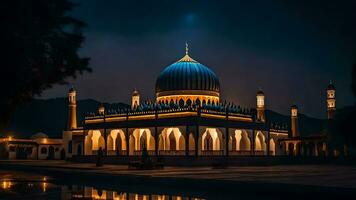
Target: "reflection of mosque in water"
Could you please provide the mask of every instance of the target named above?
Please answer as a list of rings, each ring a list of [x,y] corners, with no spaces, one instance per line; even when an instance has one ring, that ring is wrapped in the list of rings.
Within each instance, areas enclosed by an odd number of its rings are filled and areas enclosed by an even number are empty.
[[[199,200],[203,198],[187,197],[178,195],[158,194],[137,193],[133,192],[126,192],[109,190],[105,190],[87,186],[79,186],[75,185],[71,186],[64,185],[60,186],[50,182],[44,177],[43,179],[39,180],[32,180],[32,182],[11,180],[7,179],[1,181],[0,193],[1,190],[10,192],[23,193],[21,197],[30,199],[40,197],[40,199],[47,199],[46,196],[55,193],[56,190],[60,190],[60,200],[70,200],[81,199],[86,200],[90,199],[95,200]]]
[[[114,191],[108,190],[103,190],[97,189],[93,187],[75,186],[62,186],[61,190],[61,194],[62,200],[78,199],[82,199],[105,200],[201,200],[201,198],[189,197],[185,197],[176,195],[156,194],[149,194],[121,192]]]
[[[133,90],[131,108],[123,109],[109,109],[101,105],[96,113],[87,114],[83,123],[85,127],[77,128],[76,109],[76,91],[72,88],[69,92],[69,107],[68,130],[63,132],[63,142],[67,157],[78,156],[89,156],[96,155],[99,149],[103,149],[106,156],[129,157],[141,155],[144,147],[151,156],[172,157],[207,157],[212,156],[216,157],[225,156],[231,157],[250,156],[302,155],[311,156],[327,155],[328,149],[326,139],[319,134],[312,137],[303,136],[299,131],[298,112],[297,106],[291,106],[291,120],[290,127],[277,121],[270,121],[265,114],[265,94],[260,89],[256,95],[256,108],[248,109],[220,100],[220,84],[218,76],[210,69],[190,57],[186,48],[186,55],[176,62],[170,65],[161,72],[156,81],[156,100],[141,102],[139,91]],[[335,99],[335,88],[331,83],[327,90],[327,98],[328,118],[332,119],[336,108]]]

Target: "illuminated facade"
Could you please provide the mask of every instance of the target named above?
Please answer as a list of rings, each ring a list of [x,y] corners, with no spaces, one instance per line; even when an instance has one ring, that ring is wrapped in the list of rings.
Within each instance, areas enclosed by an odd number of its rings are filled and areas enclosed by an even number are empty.
[[[38,133],[27,139],[22,139],[10,137],[4,138],[0,138],[0,145],[1,153],[0,157],[12,160],[15,159],[31,159],[35,160],[36,159],[40,160],[53,159],[64,159],[66,155],[64,150],[63,145],[62,139],[57,139],[49,138],[46,134],[42,133]]]
[[[249,156],[270,156],[285,155],[290,152],[289,147],[290,143],[296,144],[299,136],[298,121],[298,111],[296,106],[291,107],[291,128],[277,122],[272,122],[267,119],[265,113],[266,106],[265,101],[266,97],[261,89],[256,93],[256,107],[251,109],[243,108],[221,100],[220,93],[220,83],[218,78],[212,70],[193,59],[189,56],[188,47],[184,57],[164,69],[159,75],[156,82],[156,100],[149,102],[140,102],[140,93],[136,90],[132,93],[131,108],[117,110],[105,110],[105,106],[100,106],[95,114],[91,114],[85,117],[84,127],[69,129],[63,133],[64,146],[74,150],[66,156],[87,156],[96,155],[101,148],[106,156],[128,157],[141,155],[143,149],[147,149],[148,155],[155,156],[172,157],[176,156],[197,157],[213,156],[217,157],[226,156],[230,157]],[[316,155],[314,148],[312,155]],[[290,148],[295,149],[297,145]]]

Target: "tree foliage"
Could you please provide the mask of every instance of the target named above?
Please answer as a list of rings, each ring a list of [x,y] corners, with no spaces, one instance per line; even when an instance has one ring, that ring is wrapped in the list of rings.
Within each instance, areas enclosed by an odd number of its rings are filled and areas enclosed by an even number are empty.
[[[2,76],[0,80],[1,97],[0,102],[0,124],[4,126],[9,118],[11,113],[21,104],[31,101],[36,95],[40,95],[45,90],[52,87],[55,84],[65,84],[67,78],[71,77],[76,78],[76,76],[86,71],[91,71],[88,65],[89,58],[78,56],[78,51],[84,41],[82,30],[86,23],[67,15],[75,5],[67,0],[12,0],[2,2],[0,15],[1,21],[0,25],[1,53],[1,68]]]

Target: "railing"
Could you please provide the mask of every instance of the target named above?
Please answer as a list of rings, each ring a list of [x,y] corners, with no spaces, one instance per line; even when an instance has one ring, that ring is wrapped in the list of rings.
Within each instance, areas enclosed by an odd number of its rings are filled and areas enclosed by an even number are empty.
[[[201,155],[204,156],[219,156],[224,155],[223,152],[223,150],[203,150],[202,152],[201,150]]]
[[[107,153],[107,155],[127,155],[127,151],[125,150],[108,150]]]
[[[184,156],[185,154],[185,150],[160,150],[159,153],[159,155],[172,156]]]
[[[253,156],[251,155],[260,156],[267,156],[267,152],[266,152],[262,150],[256,150],[255,149],[254,154],[249,150],[230,150],[229,152],[229,156]],[[162,156],[184,156],[186,155],[186,151],[184,150],[161,150],[157,153]],[[224,151],[225,150],[202,150],[200,155],[203,156],[225,156]],[[108,156],[126,156],[127,154],[127,150],[118,150],[120,151],[114,150],[108,150],[107,153]],[[133,156],[142,156],[142,150],[136,150],[133,152]],[[153,150],[147,150],[148,155],[153,156],[155,156],[155,151]],[[188,153],[189,156],[195,156],[195,150],[189,150]],[[91,155],[96,155],[98,154],[98,150],[93,150]],[[270,156],[273,156],[273,151],[270,151]],[[103,154],[105,153],[103,150]]]
[[[234,156],[249,156],[251,155],[251,151],[249,150],[237,150],[233,151],[229,151],[229,155]]]
[[[266,155],[266,152],[262,150],[255,150],[254,153],[255,155],[260,156]]]
[[[188,154],[190,155],[188,156],[195,156],[195,150],[189,150]]]
[[[142,156],[142,150],[135,150],[133,153],[134,156]],[[147,154],[151,156],[155,155],[155,151],[153,150],[147,150]]]
[[[197,112],[211,114],[217,115],[226,116],[226,111],[219,111],[207,108],[203,108],[199,109],[195,107],[187,107],[183,108],[169,108],[156,111],[149,110],[145,111],[131,111],[127,113],[107,113],[104,118],[104,115],[92,115],[85,116],[85,120],[96,119],[101,119],[115,117],[137,116],[155,114],[171,113],[184,112],[190,111],[191,112]],[[228,114],[230,116],[244,117],[248,118],[252,117],[252,114],[238,113],[229,111]]]

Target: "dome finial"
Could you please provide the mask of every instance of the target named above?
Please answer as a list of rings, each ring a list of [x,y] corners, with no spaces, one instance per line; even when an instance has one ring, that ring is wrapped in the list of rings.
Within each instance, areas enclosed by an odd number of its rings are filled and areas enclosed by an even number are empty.
[[[186,53],[187,56],[189,52],[188,43],[186,41],[185,45],[186,45],[185,49]]]

